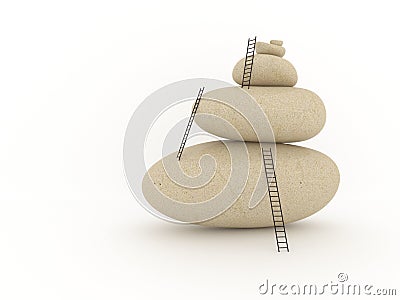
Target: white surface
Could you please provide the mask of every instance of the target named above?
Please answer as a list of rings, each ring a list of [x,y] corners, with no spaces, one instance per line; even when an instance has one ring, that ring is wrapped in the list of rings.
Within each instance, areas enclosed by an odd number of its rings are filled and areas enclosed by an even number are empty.
[[[0,299],[259,299],[258,287],[267,278],[280,282],[317,282],[334,280],[339,272],[345,272],[356,282],[368,282],[376,286],[399,289],[399,134],[399,52],[398,30],[400,23],[396,1],[336,1],[329,4],[321,1],[198,1],[148,1],[138,4],[132,1],[1,1],[0,9]],[[328,115],[326,127],[316,138],[300,144],[325,152],[336,161],[342,173],[340,189],[331,203],[315,216],[288,226],[290,254],[276,254],[272,230],[221,230],[169,224],[156,219],[143,210],[131,195],[124,178],[122,163],[122,147],[125,128],[134,109],[148,94],[166,84],[186,78],[209,77],[232,82],[231,69],[244,54],[247,38],[256,34],[260,40],[282,39],[287,50],[285,57],[297,68],[299,79],[297,86],[313,90],[324,100]]]

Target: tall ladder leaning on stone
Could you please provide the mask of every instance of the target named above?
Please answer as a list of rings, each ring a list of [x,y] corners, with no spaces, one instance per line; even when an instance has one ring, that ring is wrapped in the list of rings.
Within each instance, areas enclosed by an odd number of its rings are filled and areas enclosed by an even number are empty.
[[[256,42],[256,37],[253,38],[255,39],[248,39],[247,49],[246,54],[243,73],[242,82],[241,86],[242,88],[246,86],[249,90],[250,84],[252,71],[253,65],[254,57]]]
[[[201,87],[199,91],[195,101],[195,103],[193,107],[192,112],[190,117],[185,131],[183,137],[180,147],[177,154],[177,158],[179,161],[181,157],[187,140],[192,124],[195,116],[205,87]]]
[[[267,150],[262,147],[262,152],[267,183],[268,191],[273,219],[275,235],[276,239],[278,252],[281,252],[282,248],[289,252],[289,248],[287,238],[283,216],[279,193],[275,170],[273,157],[271,147]]]

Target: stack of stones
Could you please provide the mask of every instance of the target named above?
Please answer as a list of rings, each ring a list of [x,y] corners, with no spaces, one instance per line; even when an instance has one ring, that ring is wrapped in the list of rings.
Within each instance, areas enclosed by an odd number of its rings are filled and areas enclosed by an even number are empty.
[[[174,210],[178,203],[195,204],[213,199],[222,194],[226,197],[230,196],[226,189],[235,190],[235,181],[231,182],[229,177],[233,169],[248,173],[248,178],[244,188],[234,203],[221,213],[209,219],[196,223],[207,226],[243,228],[268,227],[273,225],[272,215],[266,183],[260,189],[259,176],[263,169],[263,158],[260,150],[264,143],[276,143],[275,153],[275,172],[277,177],[281,202],[285,224],[306,218],[323,208],[332,199],[338,188],[340,176],[336,164],[327,156],[317,151],[303,147],[286,144],[307,140],[318,134],[325,124],[326,114],[323,102],[316,94],[308,90],[294,87],[298,79],[296,70],[292,64],[283,58],[285,51],[282,41],[273,40],[269,43],[257,42],[252,71],[250,88],[231,87],[212,91],[204,94],[198,109],[195,121],[202,129],[214,135],[231,140],[228,146],[232,149],[240,148],[245,144],[248,154],[244,159],[248,164],[231,160],[229,151],[223,142],[219,141],[205,143],[186,148],[179,164],[181,171],[194,178],[204,175],[205,165],[198,162],[205,155],[211,155],[216,161],[215,170],[208,181],[191,188],[179,184],[169,176],[171,172],[165,170],[164,158],[152,166],[144,177],[142,186],[145,197],[152,206],[162,213],[179,220],[180,212]],[[272,129],[273,135],[260,136],[253,130],[252,121],[236,110],[232,95],[234,91],[248,94],[258,105],[254,109],[262,109],[270,124],[256,124],[267,132]],[[240,85],[242,80],[245,57],[235,65],[232,76],[235,82]],[[192,212],[185,211],[183,221],[188,219],[187,215],[193,214],[193,220],[198,213],[194,205]],[[160,201],[160,194],[172,201]],[[261,202],[253,198],[261,194]],[[177,153],[172,153],[170,157],[175,157]],[[255,202],[257,206],[248,205]]]

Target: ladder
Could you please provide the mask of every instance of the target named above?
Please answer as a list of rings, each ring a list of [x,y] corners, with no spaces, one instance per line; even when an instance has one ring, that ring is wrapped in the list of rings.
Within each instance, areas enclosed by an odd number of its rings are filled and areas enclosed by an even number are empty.
[[[256,42],[256,37],[253,38],[255,39],[248,39],[247,49],[243,73],[242,82],[241,86],[242,88],[246,86],[249,90],[253,65],[255,48]]]
[[[275,172],[274,163],[272,155],[272,149],[270,148],[267,150],[262,147],[262,152],[267,183],[268,190],[271,208],[273,218],[275,235],[277,244],[278,252],[281,252],[282,249],[286,249],[287,252],[289,252],[287,237],[285,227],[282,210],[279,194],[277,181]]]
[[[193,107],[192,112],[187,125],[181,144],[177,154],[177,159],[180,160],[183,151],[192,125],[198,107],[204,90],[204,87],[201,87],[199,91]]]

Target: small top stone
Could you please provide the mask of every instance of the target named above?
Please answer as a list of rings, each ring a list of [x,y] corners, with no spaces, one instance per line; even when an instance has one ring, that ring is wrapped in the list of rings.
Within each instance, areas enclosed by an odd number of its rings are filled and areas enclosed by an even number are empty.
[[[257,42],[256,45],[256,52],[259,54],[265,54],[272,55],[280,57],[283,57],[285,53],[285,49],[284,47],[273,44],[270,44],[262,42]]]
[[[254,55],[254,59],[252,69],[251,81],[250,86],[281,86],[291,87],[296,84],[298,79],[296,70],[290,62],[276,55],[272,55],[271,52],[266,53],[262,51],[261,52],[257,41],[256,48],[257,54]],[[245,63],[245,58],[243,58],[235,65],[232,74],[234,81],[240,85],[242,83]],[[283,47],[262,43],[272,47],[272,46],[284,49]],[[267,49],[261,49],[262,50],[269,50]]]
[[[270,43],[271,44],[279,46],[282,46],[283,45],[283,41],[279,40],[271,40]]]

